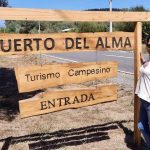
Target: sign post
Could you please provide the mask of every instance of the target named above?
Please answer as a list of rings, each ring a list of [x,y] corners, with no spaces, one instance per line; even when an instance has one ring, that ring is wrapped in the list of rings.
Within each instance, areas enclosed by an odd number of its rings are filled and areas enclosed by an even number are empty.
[[[67,109],[75,108],[79,108],[87,106],[95,105],[100,103],[113,101],[117,100],[117,92],[118,86],[114,84],[110,85],[107,85],[99,86],[96,88],[92,88],[73,90],[61,90],[47,92],[43,93],[42,97],[38,96],[28,99],[19,101],[19,106],[20,110],[21,118],[29,117],[37,115],[44,114],[52,112],[59,111]]]
[[[139,71],[141,63],[140,60],[140,55],[142,48],[142,24],[141,22],[137,22],[136,24],[135,33],[135,44],[134,59],[134,90],[136,87],[137,82],[139,75]],[[136,94],[134,97],[134,141],[135,145],[137,145],[139,147],[141,143],[141,136],[137,126],[139,115],[140,106],[140,102],[138,97]]]
[[[15,20],[38,21],[63,21],[98,22],[136,22],[136,28],[134,34],[126,33],[117,33],[119,32],[111,33],[84,33],[82,34],[74,33],[46,35],[13,35],[8,34],[0,35],[0,56],[5,55],[33,54],[37,54],[55,52],[68,52],[73,51],[90,50],[94,49],[98,51],[99,50],[115,50],[113,49],[122,50],[130,50],[134,47],[134,84],[135,88],[139,76],[140,60],[140,54],[142,47],[142,22],[150,21],[150,12],[119,12],[91,11],[77,11],[55,10],[28,9],[17,8],[0,8],[0,20]],[[94,91],[90,91],[90,95],[83,90],[81,91],[76,91],[77,92],[75,96],[73,95],[75,91],[69,92],[71,91],[66,91],[67,97],[61,97],[61,92],[59,92],[59,97],[54,97],[56,93],[50,98],[48,93],[43,99],[37,99],[43,112],[39,111],[39,105],[37,105],[36,110],[33,109],[35,107],[27,105],[26,101],[19,102],[22,109],[22,117],[31,116],[32,111],[36,115],[55,111],[54,108],[61,110],[69,108],[78,108],[81,106],[86,106],[96,104],[95,97],[98,97],[99,102],[105,101],[105,95],[101,97]],[[18,78],[19,79],[25,76],[26,82],[32,83],[31,80],[36,80],[36,84],[32,84],[31,89],[27,89],[25,88],[19,91],[23,92],[37,89],[41,83],[40,80],[44,80],[46,79],[45,75],[41,74],[38,70],[28,73],[23,71],[21,75],[17,74]],[[140,141],[140,133],[137,127],[139,112],[140,105],[139,98],[135,94],[134,101],[134,141],[137,146],[140,146],[141,142]],[[95,71],[94,66],[90,71],[91,77],[86,77],[85,79],[89,80],[93,79]],[[83,68],[83,64],[77,64],[80,69],[81,67],[81,72],[89,72],[89,69]],[[53,73],[48,74],[46,69],[45,73],[52,78],[53,78],[53,74],[55,75],[54,77],[59,78],[59,73]],[[25,84],[22,79],[19,87],[23,87]],[[61,101],[63,98],[65,101],[63,108],[62,106]],[[35,99],[30,99],[30,103],[33,105]],[[26,106],[33,107],[32,109],[25,109]],[[102,91],[105,89],[101,88],[102,94],[106,93]],[[128,40],[133,37],[134,36],[134,40]],[[81,98],[78,105],[78,98]],[[106,87],[105,91],[108,91],[108,87]],[[54,109],[49,109],[52,105]],[[71,74],[70,69],[67,73]],[[61,81],[65,81],[62,77]],[[45,83],[44,86],[49,87]],[[112,94],[116,95],[116,91]],[[59,103],[54,103],[58,100]],[[31,73],[35,73],[32,76]],[[76,81],[75,77],[73,81]],[[112,98],[110,95],[110,101]],[[84,100],[87,103],[83,103]],[[92,96],[88,99],[87,97]],[[133,42],[134,46],[132,48]],[[74,65],[73,69],[76,67]],[[67,85],[69,82],[67,80]],[[21,73],[19,70],[18,73]],[[86,98],[83,98],[84,95]],[[35,67],[32,69],[36,69]],[[86,73],[87,75],[90,73]],[[30,112],[26,111],[30,110]]]
[[[104,50],[129,50],[134,49],[134,33],[128,32],[110,32],[112,33],[106,32],[97,32],[93,33],[62,33],[42,34],[0,34],[0,56],[13,55],[24,55],[31,54],[52,53],[73,52],[88,51],[94,51],[99,50],[97,51]]]
[[[15,69],[16,77],[18,84],[18,88],[20,93],[23,92],[28,92],[45,88],[53,87],[63,85],[77,83],[81,83],[94,80],[97,79],[105,79],[118,76],[117,75],[117,70],[118,66],[116,62],[102,62],[94,63],[96,62],[90,63],[77,63],[48,65],[40,66],[23,67],[17,68]]]

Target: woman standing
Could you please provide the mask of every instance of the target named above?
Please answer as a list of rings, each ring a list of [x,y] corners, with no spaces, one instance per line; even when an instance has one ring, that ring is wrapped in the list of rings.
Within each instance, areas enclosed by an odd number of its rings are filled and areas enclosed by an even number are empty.
[[[139,80],[138,80],[136,89],[135,94],[137,94],[140,99],[141,103],[140,110],[139,118],[138,127],[141,132],[142,133],[148,148],[148,150],[150,150],[150,58],[149,61],[145,61],[141,53],[141,61],[142,65],[140,69],[140,75]],[[149,59],[150,57],[150,36],[148,36],[146,41],[146,45],[147,51],[149,55]]]

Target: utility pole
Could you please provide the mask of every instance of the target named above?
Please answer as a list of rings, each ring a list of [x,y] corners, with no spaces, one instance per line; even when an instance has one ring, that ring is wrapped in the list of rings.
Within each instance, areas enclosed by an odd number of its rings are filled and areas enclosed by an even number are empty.
[[[41,31],[41,24],[39,20],[39,27],[38,32],[40,35]]]
[[[109,7],[111,13],[112,11],[112,0],[109,0]],[[112,22],[110,21],[109,31],[112,32]]]

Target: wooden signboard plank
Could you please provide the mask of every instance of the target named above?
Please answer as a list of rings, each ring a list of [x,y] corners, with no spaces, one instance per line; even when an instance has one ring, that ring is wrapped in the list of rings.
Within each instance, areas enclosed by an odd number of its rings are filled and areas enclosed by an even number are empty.
[[[37,97],[20,101],[19,102],[19,103],[21,118],[29,117],[31,116],[43,114],[72,108],[79,108],[81,107],[93,105],[104,102],[112,101],[117,99],[117,85],[103,85],[105,86],[97,87],[97,89],[84,89],[69,91],[53,91],[45,93],[42,97]]]
[[[142,24],[141,22],[137,22],[136,24],[135,33],[135,43],[134,60],[134,91],[135,91],[138,79],[139,79],[139,72],[141,64],[140,58],[140,54],[142,51]],[[141,142],[141,135],[137,125],[138,123],[139,118],[140,106],[140,100],[138,96],[136,95],[134,95],[134,141],[135,145],[139,146],[140,148]]]
[[[23,55],[30,54],[53,53],[62,52],[72,52],[84,50],[84,51],[95,50],[133,50],[134,48],[134,33],[128,32],[111,32],[113,33],[105,32],[99,32],[95,33],[63,33],[43,34],[0,34],[0,55],[14,55],[25,54]]]
[[[61,10],[53,10],[39,9],[35,9],[17,8],[2,8],[1,6],[0,11],[0,19],[3,20],[24,20],[43,21],[82,21],[80,22],[90,21],[95,22],[93,21],[102,22],[107,22],[111,21],[116,22],[129,22],[146,21],[150,21],[150,12],[127,12],[129,11],[119,12],[99,11],[79,11]]]
[[[118,64],[115,62],[91,62],[89,63],[79,63],[59,64],[55,64],[43,66],[34,66],[15,68],[15,72],[18,84],[19,92],[27,92],[56,86],[61,85],[76,83],[80,83],[97,79],[104,79],[117,76],[117,70]]]

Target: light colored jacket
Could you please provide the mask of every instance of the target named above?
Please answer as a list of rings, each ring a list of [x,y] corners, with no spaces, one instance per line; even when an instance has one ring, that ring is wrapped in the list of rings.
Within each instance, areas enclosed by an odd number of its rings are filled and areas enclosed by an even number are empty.
[[[150,103],[150,61],[146,67],[143,66],[143,64],[140,68],[140,74],[137,84],[135,92],[135,94],[137,94],[139,98],[140,98]]]

